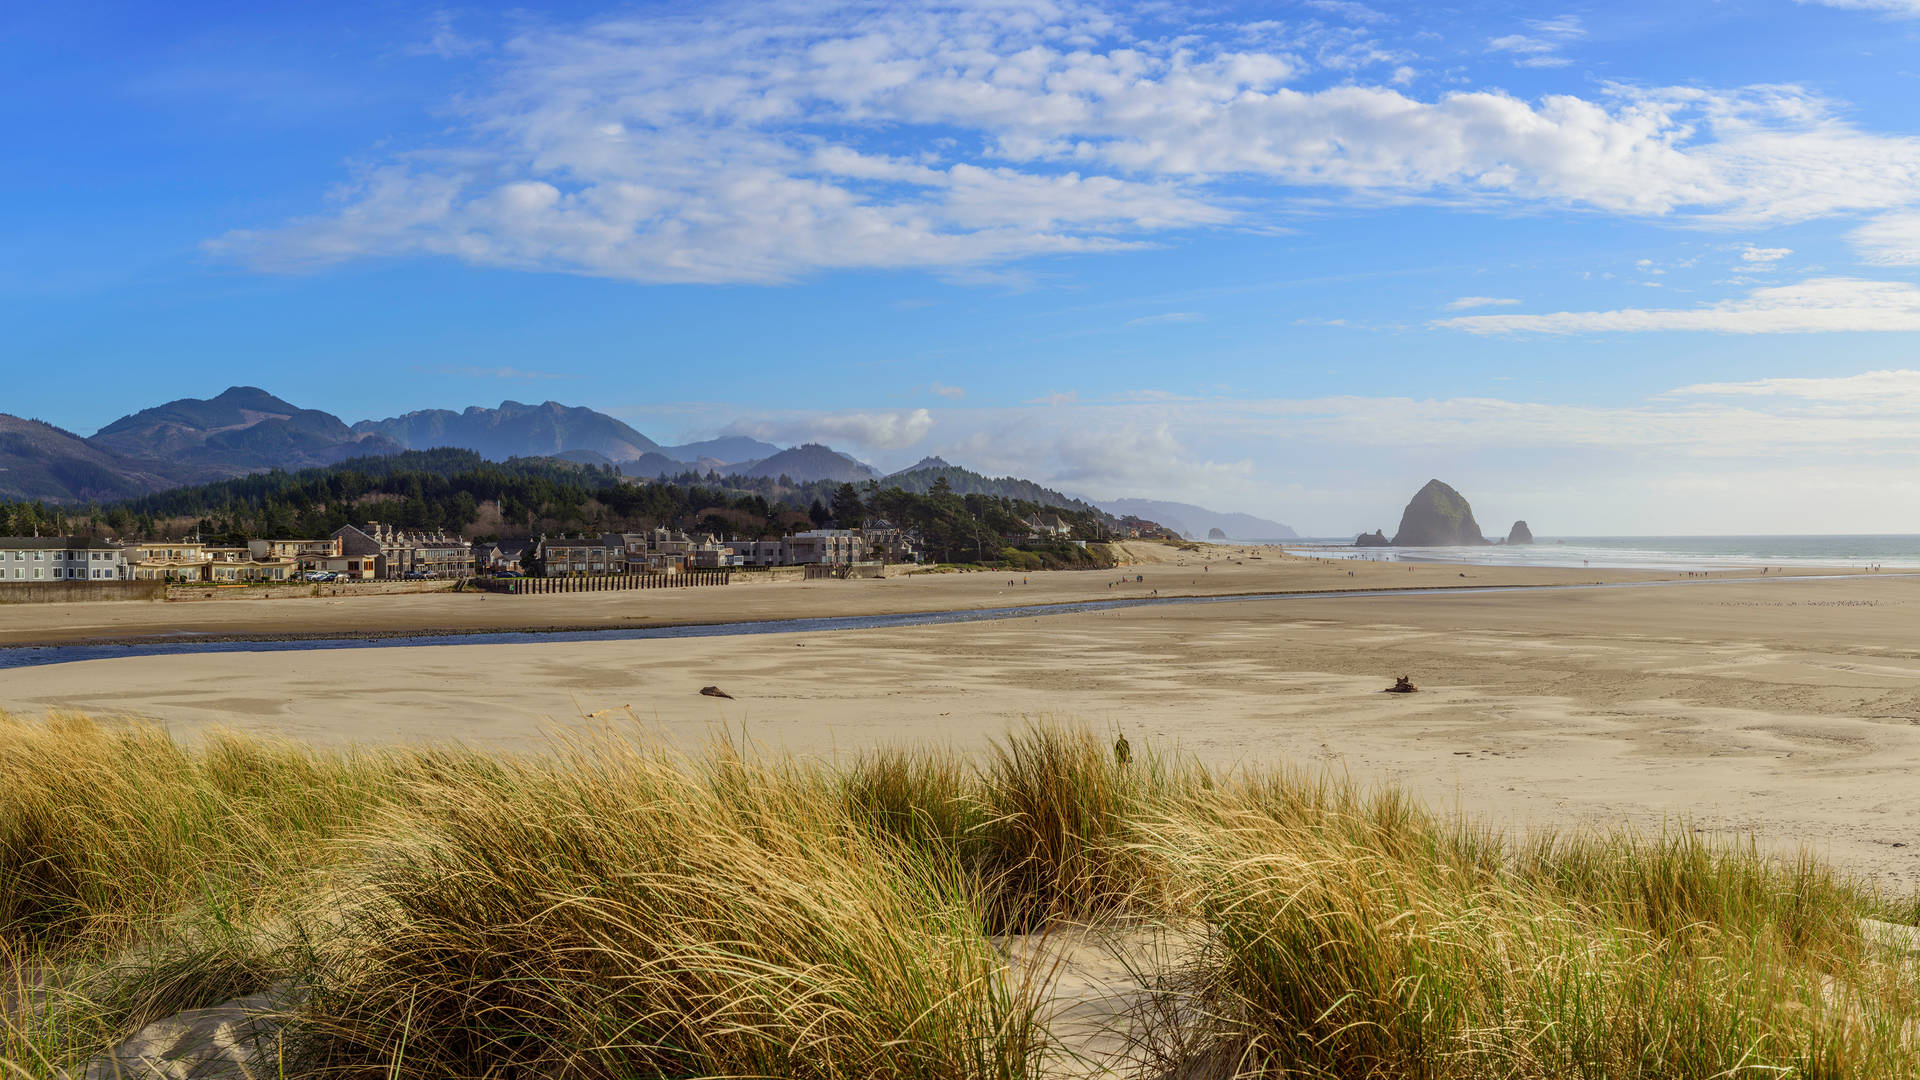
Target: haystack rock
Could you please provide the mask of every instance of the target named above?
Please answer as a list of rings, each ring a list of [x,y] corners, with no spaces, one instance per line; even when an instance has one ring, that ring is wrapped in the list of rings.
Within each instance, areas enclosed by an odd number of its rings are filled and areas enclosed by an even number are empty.
[[[1383,530],[1377,530],[1373,533],[1362,533],[1357,536],[1354,545],[1356,547],[1385,547],[1391,545]]]
[[[1418,547],[1480,545],[1486,542],[1466,500],[1448,485],[1434,478],[1422,488],[1406,506],[1399,529],[1392,542],[1395,547]]]
[[[1515,521],[1505,541],[1507,545],[1522,544],[1534,544],[1534,538],[1525,520]]]
[[[1208,529],[1208,540],[1222,540],[1227,539],[1226,533],[1218,527]]]

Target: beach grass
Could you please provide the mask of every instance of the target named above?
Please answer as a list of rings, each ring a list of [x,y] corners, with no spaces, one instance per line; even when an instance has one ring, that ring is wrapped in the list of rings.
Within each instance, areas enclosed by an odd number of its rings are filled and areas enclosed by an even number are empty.
[[[1914,961],[1861,923],[1915,910],[1912,898],[1880,896],[1817,862],[1707,841],[1688,831],[1507,835],[1338,778],[1273,769],[1222,774],[1073,725],[1040,723],[1010,731],[981,756],[924,748],[875,749],[844,762],[792,761],[722,739],[689,754],[616,729],[555,740],[539,755],[402,747],[334,751],[227,734],[181,741],[145,724],[0,716],[0,1076],[61,1076],[151,1020],[252,994],[271,994],[284,1015],[267,1076],[717,1076],[1026,1078],[1086,1070],[1050,1032],[1051,968],[1016,962],[1020,945],[1073,926],[1168,934],[1183,945],[1165,964],[1134,973],[1120,1075],[1407,1078],[1913,1076],[1920,1044]]]

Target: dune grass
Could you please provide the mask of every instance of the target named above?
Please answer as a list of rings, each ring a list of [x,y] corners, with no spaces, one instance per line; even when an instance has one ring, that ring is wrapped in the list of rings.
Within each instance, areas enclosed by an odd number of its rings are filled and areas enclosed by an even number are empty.
[[[925,749],[878,750],[839,765],[768,758],[724,741],[687,755],[620,733],[557,742],[539,756],[397,748],[336,752],[228,735],[183,743],[147,726],[0,717],[0,1061],[0,1075],[59,1076],[150,1019],[274,987],[284,991],[289,1023],[274,1075],[546,1076],[1043,1077],[1061,1065],[1047,1030],[1047,971],[1008,964],[1005,938],[1072,924],[1172,927],[1192,947],[1168,969],[1140,973],[1136,1075],[1407,1078],[1913,1076],[1920,1005],[1910,961],[1863,938],[1860,917],[1915,908],[1859,887],[1812,860],[1782,860],[1682,833],[1508,837],[1430,812],[1395,793],[1278,771],[1221,776],[1139,747],[1126,763],[1095,732],[1059,724],[1014,730],[978,758]]]

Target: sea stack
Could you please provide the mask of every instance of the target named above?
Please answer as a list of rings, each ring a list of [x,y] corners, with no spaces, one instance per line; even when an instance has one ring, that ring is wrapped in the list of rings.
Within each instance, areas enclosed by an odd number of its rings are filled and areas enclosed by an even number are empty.
[[[1227,539],[1226,533],[1221,529],[1217,527],[1209,528],[1208,537],[1209,540],[1223,540]]]
[[[1363,533],[1358,535],[1354,544],[1355,547],[1383,547],[1390,546],[1390,542],[1381,529],[1371,533]]]
[[[1509,545],[1522,544],[1534,544],[1534,538],[1525,520],[1519,520],[1514,523],[1506,539],[1505,543]]]
[[[1405,509],[1399,529],[1392,542],[1395,547],[1422,547],[1480,545],[1486,542],[1467,502],[1456,490],[1436,479],[1432,479],[1414,496]]]

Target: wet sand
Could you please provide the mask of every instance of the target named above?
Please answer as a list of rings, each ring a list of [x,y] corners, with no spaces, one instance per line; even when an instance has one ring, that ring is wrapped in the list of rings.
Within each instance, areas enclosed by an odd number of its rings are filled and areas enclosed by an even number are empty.
[[[1903,889],[1920,885],[1920,579],[1886,575],[1824,580],[1725,581],[1668,588],[1269,600],[1125,609],[941,626],[702,639],[544,643],[127,658],[0,671],[0,708],[27,713],[56,709],[152,717],[187,732],[214,725],[329,742],[456,739],[481,746],[531,748],[563,729],[634,725],[684,746],[724,728],[776,749],[833,756],[884,742],[926,741],[970,749],[1028,717],[1060,717],[1123,730],[1137,746],[1179,747],[1217,765],[1284,763],[1400,783],[1431,802],[1527,829],[1626,824],[1755,835],[1775,849],[1806,847]],[[938,582],[827,582],[687,591],[636,614],[663,621],[707,592],[711,610],[752,610],[752,617],[1007,604],[1010,599],[1101,599],[1111,574],[1034,575],[1009,591],[1006,575],[955,575]],[[1461,583],[1459,568],[1322,565],[1269,559],[1210,570],[1186,591],[1262,588]],[[575,602],[555,617],[617,619],[628,593],[517,600]],[[401,597],[407,618],[436,619],[477,596]],[[1162,564],[1135,568],[1166,595],[1198,568]],[[267,625],[285,608],[334,606],[324,601],[268,601]],[[1422,687],[1412,696],[1379,692],[1403,673]],[[1552,571],[1566,581],[1659,576]],[[250,604],[138,605],[169,613]],[[1504,575],[1469,568],[1468,585],[1497,584]],[[721,685],[735,701],[699,696],[703,685]]]

